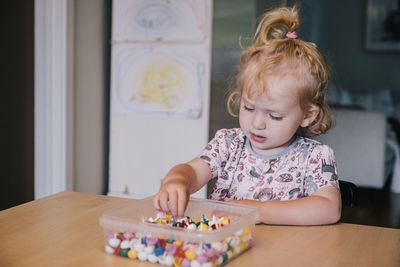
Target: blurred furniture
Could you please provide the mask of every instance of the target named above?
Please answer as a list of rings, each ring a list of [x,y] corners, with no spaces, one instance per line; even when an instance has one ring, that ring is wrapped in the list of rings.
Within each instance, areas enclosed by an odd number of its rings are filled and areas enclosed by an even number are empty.
[[[357,205],[359,197],[358,190],[357,186],[356,185],[352,183],[347,181],[339,180],[339,185],[340,187],[342,204],[345,205],[350,206],[352,207]]]
[[[104,250],[104,243],[103,230],[99,224],[99,218],[104,211],[115,208],[130,202],[133,206],[136,200],[131,199],[64,191],[60,193],[5,210],[0,211],[0,235],[4,241],[0,243],[0,266],[136,266],[156,266],[149,263],[106,254]],[[254,236],[254,247],[229,263],[229,266],[259,266],[266,262],[270,266],[397,266],[400,261],[400,231],[396,229],[341,223],[332,225],[304,227],[288,226],[256,225]]]
[[[386,146],[387,132],[387,123],[385,114],[381,112],[343,108],[332,109],[336,119],[336,126],[326,134],[316,137],[315,139],[330,146],[334,150],[337,161],[339,179],[343,179],[356,185],[361,186],[377,188],[382,188],[386,181],[388,175],[391,171],[392,166],[384,164],[388,151]]]

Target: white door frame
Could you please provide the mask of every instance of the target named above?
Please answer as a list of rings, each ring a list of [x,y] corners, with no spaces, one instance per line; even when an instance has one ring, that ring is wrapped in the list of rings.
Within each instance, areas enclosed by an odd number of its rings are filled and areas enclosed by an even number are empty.
[[[73,67],[74,52],[73,48],[74,24],[74,0],[35,0],[35,22],[34,33],[35,59],[34,68],[35,88],[34,143],[35,148],[34,157],[34,194],[36,199],[65,190],[73,190]]]

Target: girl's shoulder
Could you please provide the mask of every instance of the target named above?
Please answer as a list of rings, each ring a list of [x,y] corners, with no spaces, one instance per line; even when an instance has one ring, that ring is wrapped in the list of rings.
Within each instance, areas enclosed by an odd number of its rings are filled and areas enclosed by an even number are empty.
[[[225,129],[225,128],[217,131],[214,138],[210,142],[210,144],[218,145],[221,149],[225,147],[227,149],[236,149],[245,143],[245,136],[242,130],[239,128]]]
[[[298,137],[297,147],[300,148],[305,147],[310,151],[314,151],[312,152],[317,153],[319,152],[333,154],[334,152],[332,148],[328,145],[324,144],[317,140],[311,138],[305,137]]]
[[[246,137],[245,136],[243,132],[240,128],[234,128],[228,129],[224,128],[219,130],[218,130],[215,135],[215,138],[219,139],[232,140],[230,141],[237,140],[242,140]]]

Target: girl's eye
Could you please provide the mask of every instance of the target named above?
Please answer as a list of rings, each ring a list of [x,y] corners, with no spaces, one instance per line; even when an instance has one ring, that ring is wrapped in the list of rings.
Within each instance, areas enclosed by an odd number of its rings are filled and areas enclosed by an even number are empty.
[[[248,111],[252,111],[255,109],[251,108],[250,108],[245,105],[244,104],[244,109]]]
[[[279,121],[282,120],[283,117],[274,115],[273,114],[269,114],[269,116],[271,119]]]

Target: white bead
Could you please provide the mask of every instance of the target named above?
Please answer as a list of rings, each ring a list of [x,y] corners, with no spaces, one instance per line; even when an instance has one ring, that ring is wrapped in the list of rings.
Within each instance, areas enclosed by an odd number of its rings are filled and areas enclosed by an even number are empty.
[[[136,248],[134,247],[138,244],[141,244],[141,240],[136,238],[134,240],[133,238],[130,242],[130,247],[132,248]]]
[[[113,254],[115,250],[115,249],[107,245],[105,245],[105,252],[108,254]]]
[[[164,259],[164,264],[169,266],[173,265],[173,261],[174,257],[170,255],[166,255]]]
[[[195,224],[191,223],[193,224],[191,224],[186,228],[189,230],[195,230],[197,228]]]
[[[126,240],[123,240],[120,245],[121,250],[122,249],[125,249],[130,247],[130,241]]]
[[[146,246],[148,247],[144,247],[143,251],[148,254],[152,254],[154,251],[154,246]]]
[[[192,260],[190,264],[190,267],[201,267],[201,265],[198,261],[194,260]]]
[[[228,244],[226,243],[222,243],[222,248],[221,246],[222,252],[226,252],[228,249]]]
[[[237,236],[239,236],[243,233],[242,229],[238,231],[234,234]]]
[[[216,250],[221,252],[222,250],[222,243],[220,242],[213,242],[212,244],[211,242],[211,247],[215,249],[216,249]]]
[[[239,237],[235,236],[232,236],[230,239],[230,244],[231,246],[235,246],[239,244],[240,242],[240,241]]]
[[[203,267],[212,267],[213,266],[211,262],[207,262],[205,263],[204,263],[200,266]]]
[[[228,257],[228,259],[232,258],[232,254],[233,256],[232,251],[229,251],[226,253]]]
[[[235,246],[234,246],[236,254],[239,254],[240,253],[240,249],[241,250],[239,245]]]
[[[138,253],[138,256],[139,260],[144,261],[146,261],[148,256],[145,252],[142,251]]]
[[[154,254],[150,254],[146,257],[148,257],[148,261],[152,263],[156,263],[158,261],[158,257]]]
[[[143,251],[145,246],[144,244],[138,243],[140,244],[135,244],[134,249],[138,251],[139,252]]]
[[[115,248],[119,246],[120,242],[121,242],[120,239],[116,238],[111,238],[108,243],[109,243],[110,246]]]
[[[223,262],[223,256],[219,256],[218,259],[218,265],[221,265]]]
[[[203,250],[201,245],[197,247],[196,246],[195,251],[196,255],[200,255],[203,254],[204,250]]]

